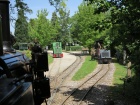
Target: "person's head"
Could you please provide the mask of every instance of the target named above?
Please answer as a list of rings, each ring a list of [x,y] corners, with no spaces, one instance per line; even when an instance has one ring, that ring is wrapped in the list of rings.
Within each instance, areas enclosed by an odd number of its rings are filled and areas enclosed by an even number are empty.
[[[34,40],[34,43],[38,43],[38,41],[36,37]]]

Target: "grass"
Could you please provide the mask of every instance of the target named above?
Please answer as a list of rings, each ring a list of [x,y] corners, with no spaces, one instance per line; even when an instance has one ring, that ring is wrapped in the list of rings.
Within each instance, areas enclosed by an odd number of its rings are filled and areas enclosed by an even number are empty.
[[[53,61],[53,57],[48,54],[48,61],[50,65]]]
[[[121,85],[119,84],[123,84],[122,78],[125,78],[126,77],[127,69],[125,66],[118,63],[115,63],[115,66],[116,70],[115,70],[113,84],[115,85],[116,84]]]
[[[111,97],[116,100],[117,99],[121,99],[122,98],[123,86],[124,83],[123,78],[125,78],[126,77],[127,69],[125,66],[118,63],[117,63],[116,59],[111,60],[114,62],[115,66],[115,71],[113,77],[113,84],[112,82],[113,86],[111,88],[111,92],[110,97]]]
[[[31,59],[31,51],[29,50],[17,50],[17,52],[20,52],[24,54],[30,59]]]
[[[131,81],[127,82],[125,82],[125,89],[124,86],[124,81],[120,78],[125,78],[127,75],[126,76],[127,72],[127,68],[125,66],[118,63],[115,63],[116,70],[114,74],[114,78],[113,82],[114,86],[111,87],[111,94],[110,98],[111,97],[115,100],[122,100],[124,103],[126,105],[129,103],[129,105],[139,105],[140,101],[140,88],[139,90],[140,84],[140,77],[139,75],[137,76],[134,69],[131,69],[132,75],[131,73],[132,78],[131,76]]]
[[[97,61],[96,60],[92,61],[90,60],[91,58],[91,56],[86,56],[85,62],[84,62],[82,66],[75,74],[72,79],[73,80],[75,81],[80,80],[89,74],[95,69],[97,65]]]

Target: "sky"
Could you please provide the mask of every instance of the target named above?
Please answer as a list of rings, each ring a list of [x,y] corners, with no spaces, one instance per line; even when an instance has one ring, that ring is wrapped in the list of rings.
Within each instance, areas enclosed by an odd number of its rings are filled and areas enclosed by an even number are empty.
[[[51,19],[52,13],[53,11],[54,13],[55,9],[54,7],[50,5],[49,0],[23,0],[26,4],[27,2],[28,7],[34,12],[31,14],[27,14],[27,16],[29,19],[32,18],[36,18],[37,16],[36,15],[38,10],[45,9],[47,9],[48,13],[49,13],[47,17],[49,19]],[[78,6],[82,3],[83,0],[66,0],[67,9],[70,10],[70,16],[73,16],[76,11],[78,10]],[[14,32],[14,23],[11,23],[10,25],[10,29],[13,34]],[[10,3],[13,4],[14,4],[14,1],[16,0],[10,0]],[[15,17],[16,17],[16,15],[12,15]]]

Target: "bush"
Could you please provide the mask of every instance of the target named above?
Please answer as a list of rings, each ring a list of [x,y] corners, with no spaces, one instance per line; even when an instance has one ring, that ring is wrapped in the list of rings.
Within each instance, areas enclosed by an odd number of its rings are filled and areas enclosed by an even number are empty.
[[[30,59],[32,59],[31,56],[31,51],[30,50],[26,50],[22,51],[21,50],[17,51],[20,52],[24,54]],[[48,61],[50,65],[53,61],[53,58],[49,53],[48,56]]]
[[[67,51],[71,51],[69,50],[74,51],[81,51],[82,49],[82,47],[80,46],[66,46],[65,49]]]
[[[18,43],[15,43],[13,46],[14,49],[19,50],[19,46]]]

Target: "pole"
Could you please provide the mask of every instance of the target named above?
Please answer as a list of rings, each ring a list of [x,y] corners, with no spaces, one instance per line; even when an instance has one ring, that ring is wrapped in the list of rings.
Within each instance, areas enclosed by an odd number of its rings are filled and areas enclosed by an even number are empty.
[[[2,19],[1,14],[0,12],[0,56],[3,55],[3,47],[2,34],[2,22],[1,17]]]

